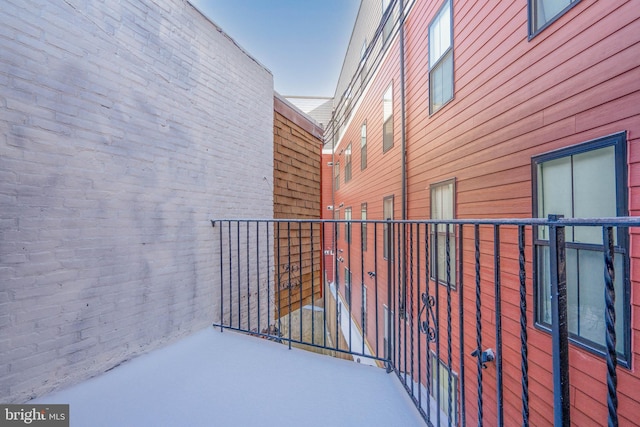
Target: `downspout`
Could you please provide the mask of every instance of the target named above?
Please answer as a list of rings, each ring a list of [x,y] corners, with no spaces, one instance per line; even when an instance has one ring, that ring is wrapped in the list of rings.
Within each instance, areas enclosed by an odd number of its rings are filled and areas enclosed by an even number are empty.
[[[405,20],[404,1],[400,0],[399,6],[400,12],[399,44],[400,74],[401,110],[401,163],[402,211],[401,217],[403,221],[407,219],[407,187],[406,154],[406,113],[405,90],[405,58],[404,35],[404,24]],[[401,256],[402,262],[402,290],[403,314],[406,319],[407,307],[407,263],[406,232],[404,222],[402,228],[401,248],[402,252]]]
[[[406,113],[405,90],[405,58],[404,35],[405,12],[404,11],[404,1],[400,0],[400,38],[399,42],[400,56],[400,81],[401,103],[401,158],[402,202],[402,220],[407,220],[407,192],[406,149]]]

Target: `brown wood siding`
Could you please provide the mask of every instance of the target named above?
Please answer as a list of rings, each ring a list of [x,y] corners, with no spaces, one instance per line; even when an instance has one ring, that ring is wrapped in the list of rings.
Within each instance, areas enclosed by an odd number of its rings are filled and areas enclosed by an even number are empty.
[[[301,113],[276,96],[274,100],[274,219],[319,219],[321,215],[321,185],[320,181],[321,165],[322,130]],[[320,299],[322,294],[322,268],[320,227],[316,224],[312,230],[308,224],[296,225],[276,224],[274,232],[274,254],[279,260],[274,277],[274,297],[277,302],[276,319],[289,313],[290,302],[293,310]]]

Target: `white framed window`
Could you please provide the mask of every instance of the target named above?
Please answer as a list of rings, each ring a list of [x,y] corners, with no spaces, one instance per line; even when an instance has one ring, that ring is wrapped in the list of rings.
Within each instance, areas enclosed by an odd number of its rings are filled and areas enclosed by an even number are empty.
[[[452,22],[453,18],[451,1],[447,0],[443,5],[429,26],[429,85],[430,115],[439,110],[443,105],[453,98],[454,75],[453,70],[453,37]]]
[[[387,40],[391,34],[393,26],[393,15],[392,17],[393,10],[390,10],[391,0],[382,0],[382,19],[387,19],[384,25],[383,32],[383,43]],[[388,15],[388,18],[385,17]]]
[[[348,222],[345,222],[345,239],[346,243],[351,243],[351,236],[352,238],[351,229],[351,224],[350,222],[352,218],[352,211],[351,207],[346,207],[345,210],[344,219]]]
[[[367,251],[367,223],[362,221],[361,226],[361,247],[362,251]],[[367,203],[362,203],[361,206],[361,219],[364,221],[368,220],[367,219]]]
[[[361,320],[362,324],[361,324],[363,336],[366,336],[367,330],[367,324],[368,320],[367,311],[367,290],[366,285],[365,287],[363,283],[362,290],[362,308],[361,306],[362,312],[362,318]]]
[[[383,255],[384,259],[389,259],[389,257],[393,258],[393,226],[385,223],[383,227]],[[385,220],[393,220],[394,204],[394,196],[388,196],[383,199],[383,216]]]
[[[383,356],[385,359],[389,359],[392,357],[394,349],[393,350],[394,338],[394,312],[390,310],[386,305],[383,305],[383,313],[384,311],[383,320],[384,324],[383,328],[384,332],[383,339]]]
[[[361,170],[362,170],[366,169],[367,165],[367,125],[366,120],[361,126]]]
[[[438,359],[435,353],[432,350],[430,354],[431,372],[431,383],[430,392],[431,396],[437,403],[439,408],[446,418],[442,423],[447,424],[448,419],[452,422],[449,424],[454,426],[458,425],[458,375],[454,371],[449,369],[447,365],[443,361]]]
[[[345,183],[349,182],[351,180],[352,176],[352,145],[351,143],[346,147],[345,152]]]
[[[384,93],[383,98],[383,152],[385,152],[392,148],[394,143],[393,138],[394,134],[393,113],[393,84],[392,82]]]
[[[456,247],[454,227],[450,224],[435,224],[430,227],[431,251],[431,263],[430,267],[432,280],[436,280],[436,269],[437,271],[437,281],[442,284],[447,284],[447,278],[452,289],[456,289]],[[451,179],[446,181],[430,185],[430,197],[431,219],[436,220],[446,220],[455,218],[455,180]],[[449,271],[447,271],[447,237],[449,241]]]
[[[351,271],[347,268],[345,267],[344,271],[345,275],[345,297],[346,303],[348,308],[351,309],[351,282],[352,276]]]

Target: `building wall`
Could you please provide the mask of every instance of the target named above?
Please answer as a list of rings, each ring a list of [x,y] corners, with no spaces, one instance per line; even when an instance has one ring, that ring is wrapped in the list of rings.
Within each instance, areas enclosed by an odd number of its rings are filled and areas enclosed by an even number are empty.
[[[130,358],[211,324],[219,311],[217,293],[219,274],[215,262],[219,246],[210,218],[273,217],[273,76],[184,0],[126,0],[119,2],[40,2],[40,6],[10,0],[2,5],[0,32],[0,220],[0,402],[21,402],[105,371]]]
[[[444,1],[416,0],[407,18],[405,30],[407,173],[407,210],[409,219],[430,218],[429,185],[454,178],[456,182],[456,218],[493,218],[532,217],[532,156],[626,130],[628,156],[629,214],[638,216],[640,109],[640,89],[638,78],[640,50],[640,11],[632,1],[599,2],[583,0],[529,41],[527,27],[527,2],[500,2],[490,7],[479,1],[453,1],[454,99],[435,114],[429,115],[428,26]],[[382,199],[393,194],[396,220],[401,216],[401,109],[399,83],[399,47],[397,37],[361,98],[353,101],[359,107],[351,114],[338,120],[348,123],[334,151],[344,168],[341,153],[352,142],[353,179],[345,183],[343,168],[339,190],[334,192],[335,204],[353,207],[353,219],[359,219],[359,204],[368,203],[368,219],[382,219]],[[606,418],[606,402],[597,396],[606,396],[604,359],[571,345],[572,418],[576,424],[603,423]],[[636,292],[638,259],[638,234],[631,234],[631,328],[632,344],[631,369],[618,368],[621,421],[633,423],[631,416],[640,408],[640,400],[632,385],[639,383],[635,367],[638,362],[638,297]],[[541,378],[550,378],[550,335],[530,326],[531,373],[538,381],[532,387],[531,423],[552,423],[551,382]],[[392,81],[394,92],[394,147],[384,154],[382,148],[382,94]],[[515,393],[521,385],[515,360],[505,368],[505,389]],[[359,151],[360,125],[367,121],[368,167],[361,172]],[[493,300],[493,269],[489,266],[482,267],[484,301]],[[530,316],[533,320],[532,261],[527,260]],[[477,410],[474,395],[467,393],[467,420],[472,423]],[[502,264],[508,269],[518,265],[516,254],[508,251],[502,254]],[[519,339],[516,331],[504,333],[505,346],[516,350]],[[507,269],[504,296],[515,290],[514,274]],[[473,278],[473,253],[465,254],[465,274]],[[505,405],[507,419],[517,420],[520,407]],[[516,315],[518,307],[506,297],[505,316]],[[464,298],[468,307],[474,304],[473,288],[466,289]],[[494,322],[494,309],[483,307],[483,319]],[[484,380],[493,385],[496,375],[487,370]],[[496,337],[489,327],[484,337],[490,344]],[[370,253],[365,254],[365,268],[376,261]],[[494,416],[494,407],[485,411],[487,421]],[[386,263],[380,256],[376,262],[383,271]],[[356,233],[350,250],[359,247]],[[469,326],[467,341],[476,339]],[[341,238],[337,248],[349,248]],[[352,271],[353,277],[361,278],[361,272]],[[342,276],[344,264],[337,269]],[[476,380],[469,375],[469,384]]]
[[[320,165],[323,130],[318,124],[291,104],[277,93],[274,100],[274,219],[319,219],[321,206],[320,176]],[[279,259],[274,283],[279,287],[278,317],[286,315],[290,306],[295,310],[320,298],[322,294],[322,264],[320,250],[322,231],[318,224],[302,223],[288,226],[275,223],[276,246],[273,251]]]

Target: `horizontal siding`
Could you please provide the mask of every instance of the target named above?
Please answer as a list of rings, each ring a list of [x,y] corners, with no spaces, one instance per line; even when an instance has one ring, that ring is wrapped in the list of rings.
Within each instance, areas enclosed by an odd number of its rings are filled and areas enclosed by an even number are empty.
[[[429,186],[454,177],[456,181],[456,217],[464,218],[532,217],[532,156],[627,130],[628,148],[630,214],[640,216],[640,10],[634,1],[603,2],[583,0],[530,41],[527,30],[527,2],[517,0],[496,2],[454,0],[454,99],[434,114],[429,114],[428,26],[443,1],[417,0],[405,24],[407,200],[409,220],[430,217]],[[398,47],[396,43],[370,86],[343,137],[338,152],[351,141],[353,145],[353,179],[335,192],[336,202],[352,207],[354,220],[359,218],[359,204],[368,203],[368,219],[382,219],[382,198],[395,195],[395,219],[401,216],[401,115]],[[502,312],[505,395],[511,403],[505,403],[505,422],[509,425],[519,421],[520,365],[519,305],[517,248],[514,243],[501,244]],[[553,421],[550,334],[533,326],[533,260],[526,259],[528,316],[531,425],[550,425]],[[570,345],[572,418],[577,425],[606,424],[605,375],[604,358]],[[640,378],[635,370],[638,359],[640,296],[632,291],[633,370],[618,369],[621,423],[632,423],[629,417],[640,411]],[[495,346],[494,278],[492,228],[481,227],[483,344]],[[473,230],[465,226],[464,260],[465,347],[475,340],[475,278]],[[394,148],[382,154],[382,95],[392,78],[394,82]],[[475,359],[467,355],[465,351],[467,394],[467,423],[474,423],[477,412],[475,396]],[[483,374],[485,420],[495,420],[495,368],[489,367]],[[638,284],[640,267],[640,239],[635,231],[631,240],[632,284]],[[360,172],[360,125],[367,120],[368,168]],[[503,242],[517,242],[513,228],[500,230]],[[453,308],[454,353],[457,349],[457,306]],[[530,257],[532,232],[528,228],[526,238]],[[446,293],[440,290],[441,307],[446,306]],[[367,253],[364,262],[373,263],[373,254]],[[453,369],[459,369],[459,360],[454,356]],[[379,259],[382,271],[387,266]]]

